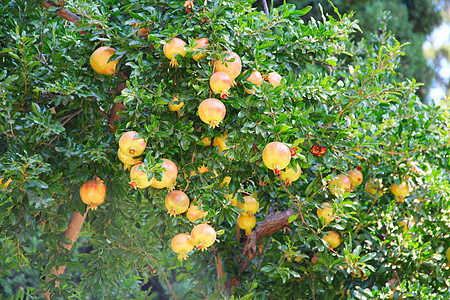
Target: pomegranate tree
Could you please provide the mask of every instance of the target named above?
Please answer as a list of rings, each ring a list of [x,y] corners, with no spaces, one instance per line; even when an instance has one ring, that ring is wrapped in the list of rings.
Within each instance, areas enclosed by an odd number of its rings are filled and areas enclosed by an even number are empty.
[[[246,80],[254,84],[259,87],[262,83],[263,82],[263,78],[260,72],[253,70],[251,74]],[[256,88],[254,88],[251,90],[245,88],[245,92],[249,94],[254,94],[256,90]]]
[[[321,204],[321,208],[318,208],[317,211],[317,215],[319,219],[323,218],[325,222],[326,225],[335,219],[335,217],[333,214],[333,206],[328,202],[324,202]]]
[[[200,118],[204,123],[209,124],[211,128],[217,127],[224,118],[226,114],[226,108],[224,104],[220,100],[213,98],[208,98],[200,103],[198,110],[198,114]]]
[[[250,235],[252,233],[252,229],[256,226],[256,218],[253,214],[243,213],[244,214],[240,214],[237,221],[238,227],[246,231],[246,235]]]
[[[178,190],[173,190],[166,195],[165,200],[165,205],[167,209],[170,216],[175,216],[183,213],[187,211],[190,203],[188,196],[182,191]]]
[[[138,132],[134,131],[130,131],[123,133],[119,140],[119,148],[122,153],[128,156],[135,157],[135,156],[139,156],[145,151],[146,145],[146,141],[142,138],[136,138],[136,135],[138,135]]]
[[[119,59],[112,61],[108,60],[113,56],[115,52],[114,48],[104,46],[99,48],[94,51],[90,58],[90,64],[94,71],[99,74],[108,75],[114,75],[116,70],[117,62],[118,64]]]
[[[232,85],[232,81],[230,77],[227,73],[223,72],[216,72],[211,76],[210,81],[210,87],[213,92],[219,94],[222,99],[224,99],[229,95],[229,91]]]
[[[342,197],[346,192],[350,192],[351,190],[351,183],[350,179],[347,175],[341,174],[339,174],[329,182],[328,187],[329,190],[331,194],[337,197]]]
[[[196,51],[201,53],[195,54],[191,57],[196,61],[197,61],[204,58],[205,56],[204,50],[207,48],[208,48],[209,43],[208,39],[203,37],[204,38],[199,38],[194,40],[195,47],[194,48],[194,49],[199,51]]]
[[[267,144],[263,151],[262,156],[264,164],[269,169],[273,170],[276,175],[280,174],[281,170],[285,168],[289,165],[292,156],[289,148],[284,144],[280,142],[272,142]]]
[[[149,180],[148,178],[148,174],[144,171],[145,163],[141,162],[136,164],[131,168],[130,173],[130,182],[131,187],[135,189],[140,188],[146,188],[150,186],[154,181],[154,177]]]
[[[296,169],[292,168],[293,167],[288,167],[280,172],[280,179],[284,181],[287,186],[291,185],[292,183],[293,182],[299,179],[301,175],[301,169],[298,163],[296,165]]]
[[[183,58],[186,55],[185,48],[186,43],[182,40],[178,38],[174,38],[169,42],[165,44],[164,43],[163,50],[164,54],[167,58],[171,60],[169,65],[172,67],[176,67],[178,66],[178,62],[176,59],[175,55],[181,55]]]
[[[333,249],[337,248],[340,245],[341,241],[340,234],[334,231],[328,231],[326,236],[324,236],[324,240],[329,244],[329,248],[330,247]]]
[[[80,194],[81,200],[86,204],[93,210],[97,210],[99,205],[101,205],[104,201],[106,196],[106,192],[107,188],[103,182],[98,176],[93,179],[89,180],[82,185],[79,190]]]
[[[162,172],[162,179],[160,180],[156,180],[156,178],[151,182],[151,186],[158,189],[167,188],[170,190],[174,187],[178,173],[178,169],[176,165],[170,160],[166,159],[163,159],[163,163],[161,167],[161,168],[165,170]]]
[[[224,72],[228,74],[231,79],[233,86],[235,83],[235,78],[241,73],[242,67],[242,63],[240,58],[239,55],[233,52],[227,51],[220,53],[224,56],[223,60],[221,60],[215,61],[215,72]]]
[[[216,232],[213,227],[207,224],[199,224],[194,227],[191,232],[191,238],[194,245],[197,249],[197,250],[201,250],[203,251],[209,247],[215,242],[216,238]]]
[[[178,254],[178,259],[180,260],[187,259],[188,255],[186,254],[190,252],[194,249],[194,245],[192,242],[190,235],[185,233],[181,233],[174,236],[171,241],[171,247],[174,252]]]

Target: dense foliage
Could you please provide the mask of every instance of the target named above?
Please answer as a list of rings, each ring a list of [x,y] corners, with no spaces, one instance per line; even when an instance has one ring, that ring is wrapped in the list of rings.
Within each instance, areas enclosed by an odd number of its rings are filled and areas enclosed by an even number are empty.
[[[386,17],[381,16],[377,32],[364,32],[372,38],[355,42],[350,38],[361,29],[353,15],[341,15],[336,7],[333,16],[324,14],[306,23],[301,19],[311,8],[296,9],[290,3],[271,10],[269,16],[252,8],[252,1],[194,1],[191,8],[184,7],[185,1],[72,1],[64,2],[65,9],[82,18],[75,24],[60,17],[61,10],[53,5],[48,9],[39,2],[14,0],[1,4],[0,37],[2,48],[0,52],[0,163],[3,188],[0,195],[0,294],[6,297],[40,297],[49,289],[51,298],[136,298],[151,297],[185,299],[207,298],[278,299],[386,299],[390,298],[448,299],[449,273],[445,256],[449,243],[449,114],[445,108],[423,104],[417,95],[418,83],[397,73],[404,47],[389,33]],[[132,129],[148,142],[142,158],[150,178],[162,179],[162,159],[171,159],[179,169],[176,185],[209,214],[191,223],[185,215],[168,216],[164,201],[169,190],[150,187],[134,189],[130,186],[130,173],[117,157],[120,137]],[[211,92],[209,80],[214,71],[213,60],[220,60],[224,50],[237,52],[244,68],[225,99],[226,117],[215,129],[200,120],[196,110],[204,99],[220,96]],[[289,165],[302,167],[301,178],[288,186],[262,162],[262,150],[275,140],[297,149]],[[86,181],[99,177],[107,187],[105,202],[88,213],[74,248],[61,247],[72,242],[66,234],[71,216],[84,214],[87,207],[80,199],[79,189]],[[205,251],[191,251],[187,260],[179,261],[170,244],[174,235],[191,231],[195,224],[208,223],[217,231],[217,241]],[[243,202],[244,195],[253,195],[258,201],[257,224],[249,238],[235,225],[241,210],[230,204],[230,193]],[[115,76],[95,74],[88,59],[100,45],[117,49],[111,60],[120,58]],[[364,184],[337,196],[329,191],[329,182],[339,174],[360,168]],[[178,67],[171,67],[163,52],[164,44],[175,36],[187,42],[185,58],[177,54]],[[252,70],[282,74],[281,84],[275,88],[265,81],[258,87],[246,81]],[[325,200],[332,204],[336,218],[328,224],[317,217],[317,210]],[[195,61],[194,39],[205,36],[210,42],[203,59]],[[406,181],[412,192],[398,200],[390,191],[391,185]],[[328,231],[338,232],[343,242],[332,250],[324,238]],[[175,96],[184,103],[178,113],[167,108]],[[51,270],[66,265],[67,271],[56,279]],[[366,189],[367,182],[382,182],[378,188]],[[323,156],[312,154],[311,149],[328,149]],[[222,183],[228,175],[232,179],[228,185]],[[148,35],[137,31],[148,27]],[[225,136],[225,148],[218,142]],[[252,95],[244,91],[255,89]]]

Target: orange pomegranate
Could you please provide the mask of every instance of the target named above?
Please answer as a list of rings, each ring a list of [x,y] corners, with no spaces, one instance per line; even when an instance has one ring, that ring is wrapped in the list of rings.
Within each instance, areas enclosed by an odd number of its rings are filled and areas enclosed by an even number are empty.
[[[244,214],[240,214],[237,221],[238,227],[246,231],[246,235],[250,235],[252,233],[252,229],[256,226],[256,217],[252,214],[242,213]]]
[[[166,195],[165,200],[165,205],[167,209],[170,216],[175,216],[183,213],[187,211],[189,206],[189,199],[187,195],[182,191],[178,190],[173,190]]]
[[[186,213],[186,215],[190,222],[194,223],[197,219],[205,218],[208,213],[203,210],[203,208],[199,210],[197,205],[194,205],[192,202],[189,208]]]
[[[94,71],[98,73],[98,74],[111,75],[113,76],[115,74],[116,66],[119,60],[111,61],[109,62],[110,57],[115,53],[115,49],[108,47],[100,47],[94,51],[90,58],[90,64]]]
[[[194,245],[197,249],[197,250],[201,250],[203,251],[209,247],[215,242],[216,238],[216,232],[213,227],[207,224],[199,224],[194,227],[191,232],[191,238]]]
[[[118,157],[124,165],[124,169],[126,170],[131,168],[131,167],[141,161],[140,160],[139,158],[134,158],[131,156],[125,155],[119,148],[118,151]]]
[[[228,92],[232,85],[232,83],[231,79],[227,73],[223,72],[216,72],[211,76],[210,81],[210,87],[213,92],[219,94],[222,99],[225,99],[229,94],[229,92]]]
[[[194,249],[194,244],[193,244],[190,236],[186,233],[180,233],[173,237],[171,241],[171,247],[174,252],[178,254],[178,259],[180,260],[187,259],[188,255],[186,254],[190,252]]]
[[[139,133],[135,131],[129,131],[122,134],[122,135],[119,140],[119,148],[122,153],[128,156],[134,157],[136,156],[140,156],[144,151],[146,147],[146,141],[142,138],[136,138],[136,135]]]
[[[100,178],[96,177],[97,178],[89,180],[82,185],[79,190],[80,194],[81,200],[86,204],[93,210],[97,210],[98,206],[104,202],[106,196],[106,192],[107,188],[103,182]]]
[[[217,61],[215,61],[215,72],[224,72],[228,74],[231,79],[233,86],[235,83],[235,78],[241,73],[242,65],[240,57],[236,53],[228,51],[223,51],[221,54],[225,57],[221,60]]]
[[[347,174],[351,182],[352,187],[356,187],[362,184],[363,180],[363,175],[361,171],[357,169],[349,170]]]
[[[276,175],[280,174],[281,170],[287,167],[291,160],[291,152],[289,148],[284,144],[280,142],[272,142],[267,144],[263,151],[262,156],[264,164],[269,169],[273,170]]]
[[[328,188],[331,194],[337,197],[342,197],[346,192],[350,192],[351,190],[351,183],[350,178],[346,175],[342,174],[338,174],[335,178],[330,181],[328,185]]]
[[[136,164],[131,168],[130,175],[130,182],[131,187],[135,189],[140,188],[146,188],[150,186],[154,181],[154,178],[148,180],[148,174],[144,171],[145,163],[141,162]]]
[[[253,70],[251,74],[246,80],[254,84],[259,87],[262,83],[263,82],[263,78],[260,72]],[[251,90],[245,88],[245,92],[249,94],[254,94],[256,90],[256,88],[254,88]]]
[[[164,188],[168,188],[170,191],[174,187],[178,173],[178,171],[177,167],[172,161],[167,159],[163,159],[163,163],[161,167],[161,168],[166,170],[164,172],[163,170],[162,178],[159,182],[155,177],[151,184],[152,187],[160,189]]]
[[[199,50],[201,52],[192,56],[192,57],[195,61],[199,61],[199,60],[204,58],[205,56],[203,49],[204,51],[207,47],[208,49],[209,42],[207,38],[199,38],[194,40],[195,47],[194,48],[195,50]]]
[[[301,175],[301,169],[298,163],[296,165],[296,170],[293,169],[295,168],[289,167],[284,170],[280,172],[280,179],[284,181],[286,185],[291,185],[292,183],[293,182],[299,179]]]
[[[198,114],[200,118],[204,123],[209,124],[213,128],[217,127],[224,118],[226,114],[226,108],[224,104],[220,100],[213,98],[208,98],[200,103],[198,110]]]
[[[275,88],[276,87],[281,83],[282,77],[281,75],[276,72],[272,72],[267,75],[266,76],[267,81]]]
[[[186,55],[185,48],[186,43],[182,40],[178,38],[174,38],[169,42],[165,44],[164,43],[163,50],[164,54],[167,58],[171,60],[169,65],[172,67],[176,67],[178,66],[178,62],[175,57],[177,54],[182,56],[183,58]]]
[[[239,203],[238,201],[238,207],[248,214],[254,214],[258,211],[259,207],[259,203],[258,202],[254,197],[250,196],[246,195],[248,196],[243,196],[244,203]]]

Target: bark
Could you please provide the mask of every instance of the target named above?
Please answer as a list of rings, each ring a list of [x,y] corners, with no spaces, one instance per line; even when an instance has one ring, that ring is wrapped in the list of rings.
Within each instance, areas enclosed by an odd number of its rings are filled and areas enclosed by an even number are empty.
[[[110,113],[108,117],[108,123],[112,129],[113,127],[113,123],[121,118],[116,114],[120,111],[125,111],[125,107],[122,102],[115,102],[112,107]],[[124,88],[125,89],[127,87],[126,82],[118,82],[116,88],[112,93],[115,94],[120,94]]]
[[[51,7],[54,7],[59,8],[55,13],[62,18],[68,21],[72,22],[78,26],[81,19],[81,18],[74,14],[66,10],[60,6],[56,3],[52,1],[44,1],[46,2],[42,2],[40,5],[48,9]]]

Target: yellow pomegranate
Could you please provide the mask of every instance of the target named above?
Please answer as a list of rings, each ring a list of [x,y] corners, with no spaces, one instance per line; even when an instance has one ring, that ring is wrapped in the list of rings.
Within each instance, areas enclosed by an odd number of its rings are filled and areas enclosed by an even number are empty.
[[[170,190],[172,190],[175,184],[178,173],[178,171],[177,167],[172,161],[167,159],[163,159],[163,163],[161,167],[161,168],[166,170],[162,172],[162,179],[157,181],[155,177],[154,176],[152,183],[151,181],[151,186],[158,189],[167,188]]]
[[[230,77],[227,73],[223,72],[216,72],[211,76],[210,81],[210,87],[213,92],[219,94],[222,99],[224,99],[229,95],[229,91],[232,85],[232,81]]]
[[[329,182],[328,187],[329,190],[331,194],[337,197],[342,197],[346,192],[350,192],[351,190],[351,183],[350,179],[347,175],[341,174],[339,174]]]
[[[113,48],[103,46],[99,48],[94,51],[90,58],[90,64],[94,71],[99,74],[108,75],[114,75],[116,70],[116,66],[119,60],[112,61],[108,62],[111,56],[115,53],[115,49]]]
[[[196,61],[197,61],[204,58],[205,56],[203,49],[204,51],[207,47],[208,49],[209,42],[207,38],[199,38],[194,40],[195,47],[193,48],[196,50],[200,50],[200,53],[193,55],[192,58]]]
[[[281,83],[282,77],[281,75],[276,72],[270,72],[266,77],[267,81],[275,88],[276,87]]]
[[[260,72],[253,70],[251,74],[246,80],[254,84],[259,87],[262,83],[263,82],[263,78]],[[256,92],[256,88],[254,88],[251,90],[245,88],[245,92],[249,94],[253,94]]]
[[[291,160],[291,152],[289,148],[284,144],[280,142],[272,142],[267,144],[263,151],[262,156],[264,164],[267,168],[273,170],[276,175],[280,174],[281,170],[282,170],[288,166]]]
[[[256,217],[252,214],[242,213],[238,218],[237,223],[239,227],[240,228],[246,231],[246,235],[251,235],[252,231],[252,230],[256,225]]]
[[[135,189],[140,188],[146,188],[150,186],[154,181],[154,177],[149,180],[148,179],[148,174],[142,169],[145,167],[145,163],[141,162],[136,164],[131,168],[130,175],[130,183],[131,187]]]
[[[170,216],[175,216],[183,213],[187,211],[189,206],[189,199],[187,195],[182,191],[178,190],[173,190],[166,195],[165,200],[165,205],[167,209]]]
[[[191,232],[190,236],[193,243],[197,250],[201,250],[203,251],[205,250],[212,245],[215,241],[217,236],[216,232],[213,227],[207,224],[199,224],[194,227]]]
[[[349,170],[347,174],[351,182],[352,187],[356,187],[362,184],[363,180],[363,175],[361,171],[357,169]]]
[[[254,197],[250,196],[246,195],[248,196],[243,196],[244,203],[238,203],[238,207],[248,214],[254,214],[258,211],[259,207],[259,203],[258,202]]]
[[[81,186],[79,191],[81,199],[85,204],[89,205],[90,209],[97,210],[98,206],[104,202],[106,196],[106,192],[107,188],[103,182],[100,178],[96,177],[95,179],[91,179],[86,182]]]
[[[118,157],[124,165],[124,169],[126,170],[131,168],[134,165],[140,162],[141,161],[140,158],[134,158],[131,156],[125,155],[119,148],[118,150]]]
[[[176,67],[178,66],[178,62],[175,57],[177,54],[182,56],[183,58],[186,55],[185,48],[186,43],[182,40],[178,38],[173,38],[173,39],[168,42],[168,43],[164,44],[163,49],[164,54],[167,58],[171,60],[169,65],[172,67]]]
[[[235,83],[235,78],[241,73],[242,65],[240,57],[236,53],[228,51],[225,51],[221,53],[224,57],[223,60],[215,61],[215,72],[224,72],[228,74],[231,80],[233,86]]]
[[[139,133],[135,131],[130,131],[123,133],[119,140],[119,148],[123,154],[127,155],[132,157],[139,156],[145,151],[146,145],[146,141],[142,138],[136,138],[136,135]]]
[[[289,186],[290,185],[295,181],[299,179],[301,175],[301,169],[298,163],[296,165],[296,170],[293,169],[295,168],[289,167],[285,169],[280,172],[280,177],[285,183],[285,184]]]
[[[333,206],[328,202],[323,202],[320,209],[319,207],[317,210],[317,215],[319,219],[323,218],[325,220],[325,224],[327,224],[334,220],[335,218],[335,216],[333,214]]]
[[[190,235],[185,233],[180,233],[173,237],[171,241],[171,247],[174,252],[178,254],[178,259],[180,260],[187,259],[188,255],[186,254],[190,252],[194,249],[194,245],[192,242]]]
[[[208,98],[200,103],[198,110],[198,114],[200,118],[204,123],[209,124],[211,128],[217,127],[220,123],[226,116],[226,108],[224,104],[220,100],[213,98]]]
[[[398,185],[396,185],[395,182],[392,184],[391,188],[391,192],[394,194],[398,201],[403,202],[404,202],[404,198],[408,196],[410,192],[410,189],[408,183],[404,181],[403,181]]]
[[[203,208],[199,210],[197,205],[194,205],[192,202],[189,208],[186,213],[186,215],[190,222],[194,223],[197,219],[200,219],[205,218],[208,213],[206,210],[206,213],[203,209]]]
[[[341,243],[341,239],[339,233],[332,231],[328,231],[326,236],[324,236],[324,240],[330,245],[328,246],[334,249],[337,248],[340,244]]]

